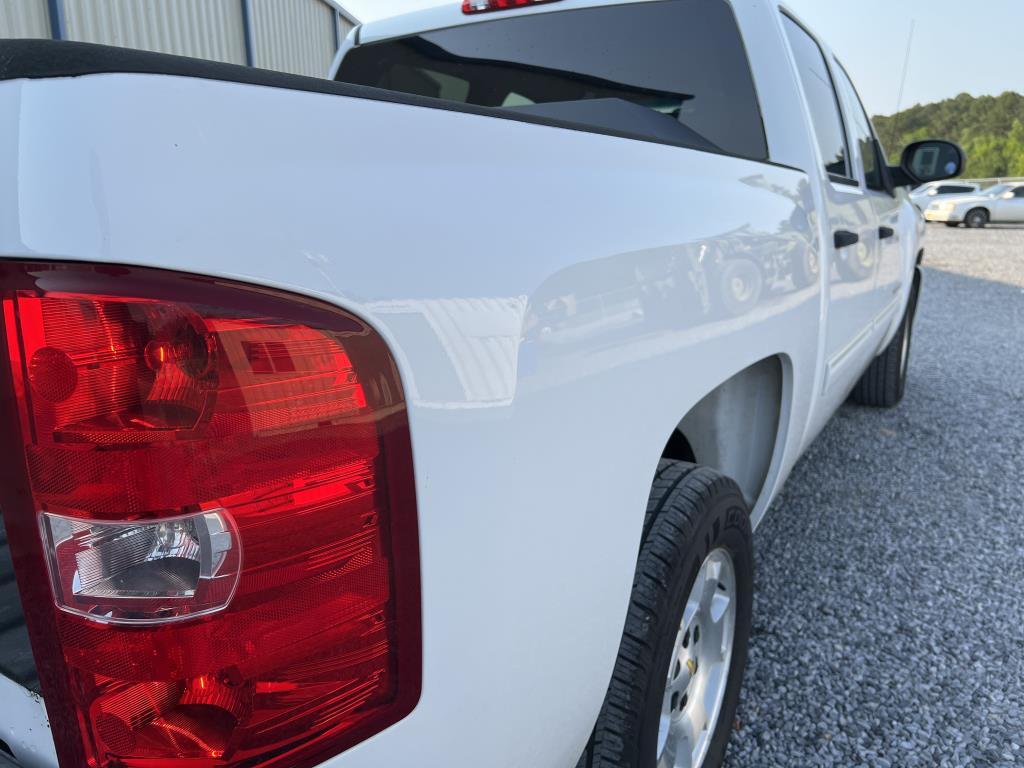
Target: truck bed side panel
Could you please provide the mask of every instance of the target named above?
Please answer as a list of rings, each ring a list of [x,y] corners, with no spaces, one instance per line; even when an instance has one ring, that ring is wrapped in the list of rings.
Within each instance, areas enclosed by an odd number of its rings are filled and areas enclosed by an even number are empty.
[[[792,169],[663,145],[516,121],[340,96],[162,75],[110,74],[0,83],[0,155],[13,171],[0,176],[0,255],[140,265],[235,278],[320,298],[350,310],[374,325],[393,346],[408,395],[421,529],[424,648],[423,698],[411,716],[330,763],[351,768],[401,764],[560,768],[573,764],[594,722],[619,644],[649,488],[662,448],[679,419],[716,385],[766,356],[778,356],[786,373],[780,441],[802,432],[813,389],[821,290],[772,271],[780,256],[800,258],[816,247],[808,178]],[[747,297],[731,278],[738,263],[765,273],[761,289]],[[776,462],[757,507],[762,511],[788,462]],[[481,676],[483,670],[502,679],[499,697]]]

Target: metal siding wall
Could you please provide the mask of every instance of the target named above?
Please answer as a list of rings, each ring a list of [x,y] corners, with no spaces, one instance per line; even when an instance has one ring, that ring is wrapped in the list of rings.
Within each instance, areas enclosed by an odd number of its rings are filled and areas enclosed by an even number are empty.
[[[246,63],[244,30],[240,0],[104,0],[65,0],[66,33],[68,39],[134,48],[242,64]]]
[[[0,0],[0,38],[50,38],[50,24],[46,0]]]
[[[321,0],[252,0],[253,53],[255,66],[270,69],[318,77],[327,76],[335,51],[335,11]]]
[[[347,35],[351,32],[355,25],[343,16],[339,15],[339,35],[338,40],[339,46],[346,39]]]

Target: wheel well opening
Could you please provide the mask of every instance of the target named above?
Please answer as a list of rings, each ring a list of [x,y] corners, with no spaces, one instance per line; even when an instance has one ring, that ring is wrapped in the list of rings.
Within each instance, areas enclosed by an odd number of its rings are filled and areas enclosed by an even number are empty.
[[[771,357],[759,362],[736,374],[709,393],[680,420],[667,441],[662,457],[696,463],[712,468],[736,480],[749,504],[752,508],[763,491],[775,454],[782,411],[784,370],[781,358]]]
[[[673,432],[668,441],[662,454],[662,458],[692,463],[696,463],[696,457],[691,445],[685,435],[677,428]]]

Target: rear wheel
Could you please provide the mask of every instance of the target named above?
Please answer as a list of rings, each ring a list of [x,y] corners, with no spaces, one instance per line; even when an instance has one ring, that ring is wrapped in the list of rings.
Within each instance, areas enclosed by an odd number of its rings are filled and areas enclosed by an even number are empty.
[[[716,768],[722,764],[739,698],[751,624],[753,558],[749,511],[735,482],[709,469],[678,461],[662,460],[649,501],[646,530],[639,557],[625,629],[608,693],[592,738],[578,768]]]
[[[964,220],[965,225],[969,228],[984,228],[989,222],[989,215],[988,211],[982,208],[976,208],[968,212]]]

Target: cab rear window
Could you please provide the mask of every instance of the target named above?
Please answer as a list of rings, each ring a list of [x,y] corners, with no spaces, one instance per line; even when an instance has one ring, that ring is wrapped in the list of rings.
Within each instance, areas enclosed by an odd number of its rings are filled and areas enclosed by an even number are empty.
[[[736,21],[727,0],[666,0],[502,18],[359,47],[346,54],[336,80],[479,107],[490,107],[591,129],[760,160],[767,159],[766,140],[751,71]]]

